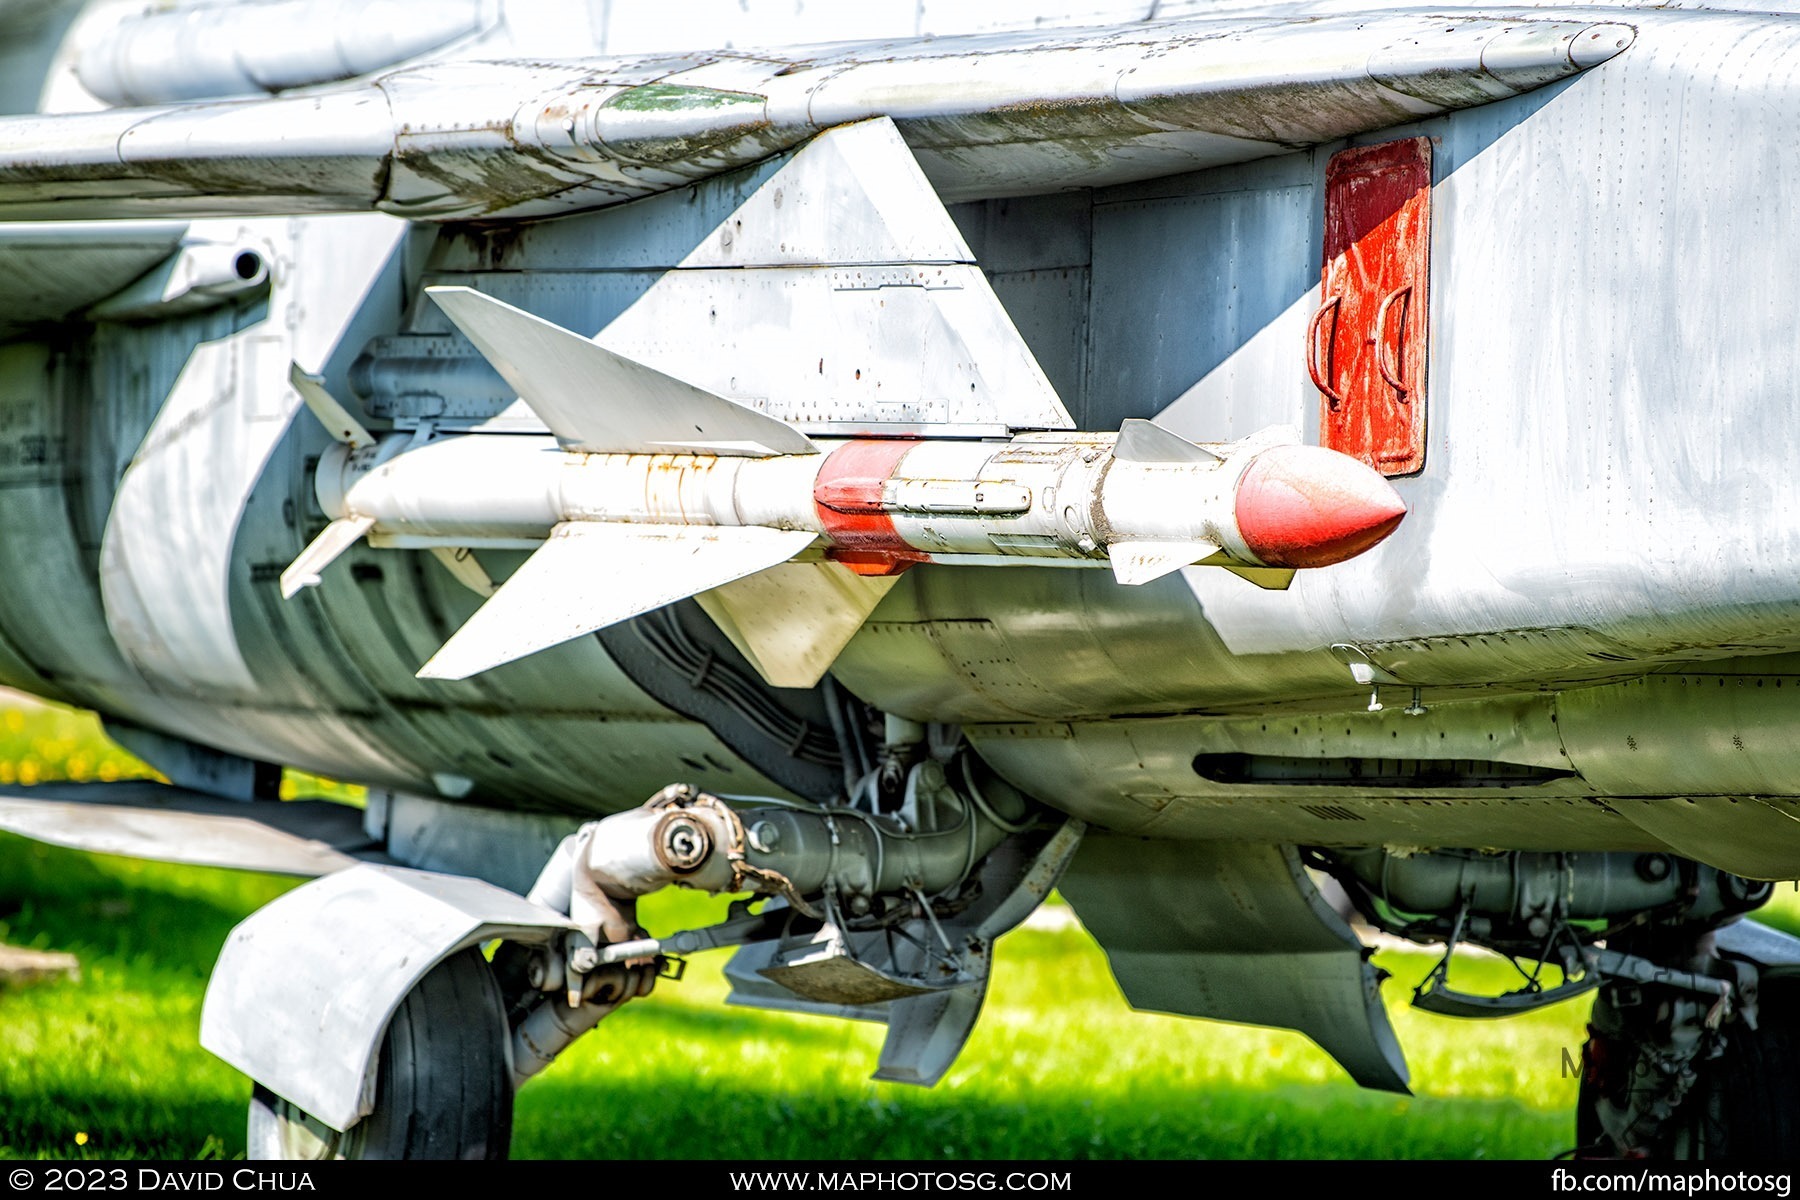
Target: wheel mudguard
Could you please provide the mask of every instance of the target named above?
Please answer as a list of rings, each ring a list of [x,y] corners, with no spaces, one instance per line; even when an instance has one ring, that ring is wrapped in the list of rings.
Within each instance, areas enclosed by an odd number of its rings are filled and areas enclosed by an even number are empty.
[[[498,938],[542,944],[570,925],[563,915],[477,879],[365,864],[307,883],[254,913],[233,930],[211,975],[201,1015],[201,1046],[334,1129],[344,1132],[373,1109],[378,1054],[390,1019],[408,992],[437,964],[458,950]]]

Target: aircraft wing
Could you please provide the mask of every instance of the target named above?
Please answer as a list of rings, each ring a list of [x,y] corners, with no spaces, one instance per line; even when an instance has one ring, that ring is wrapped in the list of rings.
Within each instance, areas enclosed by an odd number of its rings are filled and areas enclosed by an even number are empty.
[[[257,99],[0,119],[0,220],[376,211],[427,220],[541,216],[607,205],[675,188],[791,148],[827,127],[890,115],[945,201],[1116,184],[1259,158],[1513,95],[1573,75],[1626,49],[1636,32],[1623,23],[1388,14],[1299,19],[1234,18],[844,45],[820,49],[552,62],[450,62],[400,70],[368,82]]]
[[[0,334],[8,334],[24,324],[59,320],[125,287],[176,252],[188,228],[185,222],[139,221],[135,222],[77,223],[47,222],[0,227]]]
[[[361,861],[388,862],[377,839],[365,831],[363,811],[346,805],[316,800],[281,802],[228,800],[181,787],[141,779],[106,783],[66,783],[24,787],[0,787],[0,831],[94,853],[125,855],[207,867],[227,867],[310,877],[331,873]]]

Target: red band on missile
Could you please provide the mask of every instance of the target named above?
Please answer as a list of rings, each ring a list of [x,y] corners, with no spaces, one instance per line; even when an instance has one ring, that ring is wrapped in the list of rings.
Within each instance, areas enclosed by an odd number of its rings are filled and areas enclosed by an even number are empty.
[[[1338,452],[1311,446],[1280,446],[1258,455],[1238,481],[1234,510],[1240,534],[1249,549],[1265,566],[1311,568],[1342,562],[1374,546],[1395,529],[1407,512],[1397,492],[1380,474],[1359,461]]]
[[[915,440],[884,439],[853,441],[832,452],[820,469],[814,492],[815,505],[824,533],[834,546],[826,553],[860,574],[892,574],[925,556],[903,540],[896,530],[891,513],[883,506],[883,490],[907,453],[920,443]]]
[[[865,552],[828,547],[825,551],[826,558],[843,566],[853,574],[866,577],[888,577],[897,576],[917,563],[926,560],[926,556],[917,552],[911,552],[911,558],[897,552]]]

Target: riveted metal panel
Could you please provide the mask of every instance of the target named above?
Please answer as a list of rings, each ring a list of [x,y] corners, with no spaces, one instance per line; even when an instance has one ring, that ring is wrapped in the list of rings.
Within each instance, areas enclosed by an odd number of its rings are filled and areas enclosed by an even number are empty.
[[[1086,416],[1086,359],[1090,313],[1092,242],[1092,192],[1084,191],[956,205],[949,209],[1009,317],[1078,428],[1096,428]]]
[[[1082,428],[1111,429],[1127,418],[1157,416],[1175,431],[1204,441],[1245,437],[1272,423],[1299,423],[1309,399],[1292,354],[1304,316],[1296,310],[1311,287],[1318,218],[1311,161],[1304,155],[1285,155],[1275,160],[1190,175],[1097,194],[1093,219],[1093,261],[1085,407],[1079,414]]]

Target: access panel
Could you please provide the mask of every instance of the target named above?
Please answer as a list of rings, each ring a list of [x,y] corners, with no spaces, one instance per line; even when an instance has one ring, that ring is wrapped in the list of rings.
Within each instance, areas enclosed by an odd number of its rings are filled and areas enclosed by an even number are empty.
[[[1360,459],[1388,476],[1410,474],[1423,468],[1424,451],[1431,163],[1431,141],[1422,137],[1346,149],[1333,156],[1327,165],[1321,304],[1310,322],[1306,351],[1309,374],[1321,394],[1321,444]]]

